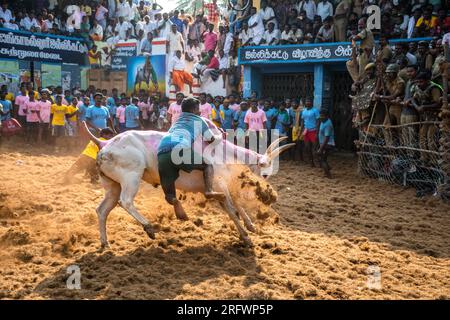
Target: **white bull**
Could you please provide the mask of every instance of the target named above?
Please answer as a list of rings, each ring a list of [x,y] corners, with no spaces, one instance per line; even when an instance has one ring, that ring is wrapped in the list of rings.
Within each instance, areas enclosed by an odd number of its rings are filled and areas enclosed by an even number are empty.
[[[158,168],[157,150],[162,137],[167,133],[154,131],[129,131],[118,135],[107,141],[102,141],[93,136],[86,127],[92,141],[96,143],[100,149],[97,158],[97,164],[100,172],[101,182],[106,192],[103,200],[96,210],[99,221],[100,238],[102,247],[108,246],[106,227],[106,220],[112,209],[118,204],[137,220],[143,227],[150,238],[155,239],[155,231],[147,219],[140,214],[134,205],[134,199],[138,191],[141,179],[156,187],[160,184]],[[239,216],[241,216],[247,230],[255,233],[255,229],[250,218],[241,206],[236,206],[229,188],[231,183],[238,181],[240,171],[236,169],[236,164],[213,164],[215,180],[215,189],[225,194],[224,206],[238,231],[241,239],[247,245],[251,245],[250,238],[240,223]],[[217,141],[224,148],[224,157],[231,154],[244,157],[258,168],[268,168],[277,155],[294,145],[289,144],[278,147],[279,142],[286,138],[278,139],[271,144],[264,155],[236,146],[226,140]],[[180,170],[180,175],[175,184],[177,190],[188,192],[197,192],[204,193],[205,189],[202,171],[195,170],[189,173]],[[274,196],[267,200],[271,202],[276,201],[276,194],[268,183],[266,186]],[[182,209],[181,213],[175,210],[178,219],[184,220],[188,218]],[[220,132],[211,122],[207,122],[215,134]],[[260,179],[257,175],[250,172],[254,177]],[[259,182],[257,188],[261,188]]]

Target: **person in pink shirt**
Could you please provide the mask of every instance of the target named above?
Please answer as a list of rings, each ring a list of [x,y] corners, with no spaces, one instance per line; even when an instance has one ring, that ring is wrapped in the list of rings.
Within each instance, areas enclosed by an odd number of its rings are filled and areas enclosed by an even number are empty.
[[[143,122],[144,126],[144,129],[148,129],[149,125],[149,116],[152,111],[152,104],[151,104],[147,95],[144,95],[140,100],[140,101],[137,105],[139,108]]]
[[[212,30],[214,30],[214,26],[213,24],[209,24],[208,29],[210,29],[203,34],[203,35],[205,50],[207,52],[211,51],[215,51],[217,45],[218,39],[218,35]]]
[[[236,98],[234,94],[230,94],[228,98],[228,99],[230,102],[230,106],[229,106],[233,111],[238,112],[240,109],[240,104],[236,103]]]
[[[251,149],[254,151],[258,151],[259,146],[260,134],[265,128],[266,123],[267,119],[264,111],[258,108],[257,101],[252,99],[251,104],[251,108],[246,114],[244,121],[246,123],[247,129],[251,135],[256,135],[256,148],[252,147],[252,139],[249,139]]]
[[[23,111],[26,113],[26,119],[27,123],[26,138],[27,143],[30,143],[33,138],[35,143],[38,139],[39,117],[39,106],[38,102],[34,98],[34,91],[30,91],[28,98],[29,98],[27,102],[25,102]]]
[[[201,93],[199,97],[200,102],[199,109],[201,118],[202,117],[207,119],[212,120],[212,106],[206,100],[206,95],[205,93]]]
[[[22,126],[26,127],[27,122],[26,121],[26,114],[24,110],[25,108],[25,103],[28,102],[29,98],[28,99],[27,91],[25,86],[20,87],[20,93],[15,99],[15,108],[17,111],[17,119]]]
[[[177,93],[176,98],[176,102],[173,102],[169,107],[168,112],[167,110],[168,115],[168,119],[172,126],[176,121],[177,121],[180,116],[182,111],[181,106],[182,102],[184,98],[184,94],[182,93]]]
[[[125,115],[125,110],[127,105],[127,101],[126,98],[121,98],[120,106],[116,109],[116,118],[118,119],[119,123],[119,127],[117,131],[119,132],[123,132],[126,131],[126,127],[125,122],[126,122]]]
[[[44,141],[49,144],[50,134],[50,123],[51,107],[52,103],[50,97],[51,92],[47,89],[43,89],[41,93],[41,98],[38,104],[39,111],[38,115],[40,124],[39,125],[38,140],[38,144]]]

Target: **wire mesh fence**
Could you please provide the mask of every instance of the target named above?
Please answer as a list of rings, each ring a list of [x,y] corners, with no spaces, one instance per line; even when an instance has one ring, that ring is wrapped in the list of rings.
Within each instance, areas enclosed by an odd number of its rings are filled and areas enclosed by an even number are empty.
[[[418,196],[422,196],[427,194],[438,195],[439,188],[446,182],[446,174],[442,167],[443,159],[440,143],[441,136],[440,121],[415,121],[399,125],[371,124],[359,128],[359,140],[355,142],[358,148],[358,170],[360,174],[399,185],[415,188]]]

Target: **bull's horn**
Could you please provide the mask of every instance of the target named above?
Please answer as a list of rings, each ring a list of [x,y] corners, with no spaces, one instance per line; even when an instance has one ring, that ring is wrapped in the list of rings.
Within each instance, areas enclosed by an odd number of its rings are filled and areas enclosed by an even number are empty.
[[[285,140],[289,138],[287,136],[283,136],[281,137],[280,137],[270,144],[266,151],[267,156],[268,155],[272,152],[274,148],[280,144],[280,142],[284,141]]]
[[[291,144],[288,144],[281,146],[273,151],[270,155],[270,159],[273,159],[280,155],[283,152],[290,148],[295,146],[297,144],[293,143],[289,143]]]

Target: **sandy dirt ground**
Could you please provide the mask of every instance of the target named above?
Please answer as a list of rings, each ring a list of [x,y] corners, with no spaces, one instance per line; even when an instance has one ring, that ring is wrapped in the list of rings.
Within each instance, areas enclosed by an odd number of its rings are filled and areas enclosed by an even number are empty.
[[[0,299],[450,299],[450,207],[431,197],[418,199],[413,191],[357,176],[355,159],[348,155],[335,155],[331,159],[335,180],[324,179],[320,170],[289,162],[282,162],[280,173],[269,180],[278,193],[278,201],[269,212],[251,212],[259,232],[250,236],[254,243],[254,248],[243,247],[231,221],[218,203],[205,201],[200,195],[187,194],[183,202],[191,221],[179,222],[164,201],[161,189],[143,183],[136,202],[138,208],[159,230],[154,241],[149,239],[139,224],[121,208],[114,209],[108,218],[108,232],[111,248],[101,252],[95,209],[103,197],[103,189],[80,175],[76,184],[60,185],[61,175],[76,160],[76,154],[54,153],[48,149],[23,146],[9,141],[0,150]],[[67,267],[78,265],[81,272],[81,290],[70,290],[66,287]],[[376,267],[380,271],[381,281],[374,284]]]

